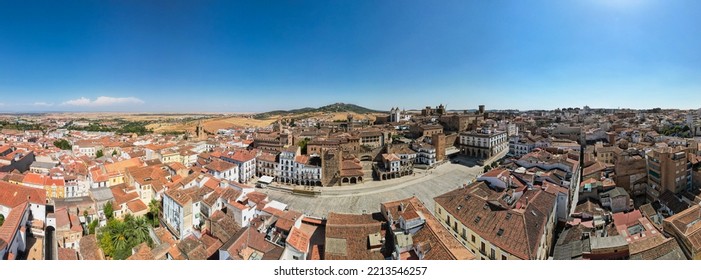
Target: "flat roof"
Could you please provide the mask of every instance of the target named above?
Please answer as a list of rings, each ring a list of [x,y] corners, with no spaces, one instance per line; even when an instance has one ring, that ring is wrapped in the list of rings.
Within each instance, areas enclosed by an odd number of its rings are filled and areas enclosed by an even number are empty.
[[[269,176],[263,176],[259,178],[258,182],[264,183],[267,184],[271,184],[274,179],[273,177]]]

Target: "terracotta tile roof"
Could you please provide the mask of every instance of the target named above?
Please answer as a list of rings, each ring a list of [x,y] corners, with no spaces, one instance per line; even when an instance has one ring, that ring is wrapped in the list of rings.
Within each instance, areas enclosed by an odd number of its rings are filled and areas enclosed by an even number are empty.
[[[271,243],[265,240],[265,235],[252,228],[248,227],[241,230],[228,242],[224,246],[229,253],[232,259],[245,260],[249,259],[253,254],[256,251],[263,254],[262,259],[278,260],[282,255],[284,249],[281,247]]]
[[[301,230],[293,228],[288,236],[286,241],[288,245],[292,246],[292,247],[301,252],[308,252],[309,248],[310,240],[310,236]]]
[[[221,211],[217,210],[212,214],[210,218],[211,222],[211,226],[210,231],[212,236],[223,242],[229,241],[231,237],[242,228],[234,221],[233,217],[227,215]]]
[[[0,181],[0,205],[3,205],[7,207],[14,207],[21,204],[21,203],[26,202],[29,197],[29,202],[36,205],[46,205],[46,191],[42,189],[38,189],[14,184],[8,183],[9,182]]]
[[[167,164],[170,168],[176,171],[181,170],[186,170],[187,168],[186,166],[179,162],[172,162]]]
[[[66,208],[63,208],[55,210],[54,214],[56,219],[56,230],[70,230],[71,226],[70,222],[70,218],[68,214],[68,210]]]
[[[295,162],[301,164],[307,164],[309,160],[309,156],[303,155],[299,155],[295,157]]]
[[[318,244],[312,246],[311,251],[309,255],[309,260],[323,260],[324,258],[323,254],[324,248],[324,246],[320,244]]]
[[[111,191],[114,198],[115,203],[114,204],[115,210],[117,210],[116,207],[120,207],[120,205],[131,201],[134,200],[138,199],[139,197],[138,193],[134,191],[127,192],[127,188],[126,184],[120,184],[110,188]]]
[[[137,213],[148,210],[148,206],[145,205],[141,200],[137,199],[129,202],[127,204],[128,209],[133,213]]]
[[[105,170],[109,173],[116,173],[125,172],[127,168],[143,166],[143,163],[140,158],[134,158],[130,159],[117,162],[110,164],[105,164],[104,166]]]
[[[382,233],[382,222],[377,220],[373,219],[372,215],[363,215],[341,214],[330,212],[327,218],[326,230],[325,235],[326,237],[324,257],[328,260],[381,260],[385,257],[379,252],[369,250],[368,235]]]
[[[129,260],[153,260],[155,259],[153,254],[152,254],[151,250],[146,243],[141,243],[132,249],[134,252],[131,256],[126,259]]]
[[[595,163],[589,166],[584,168],[582,175],[585,176],[591,175],[604,170],[605,168],[606,170],[606,165],[602,163],[598,162],[595,162]]]
[[[236,168],[238,166],[235,164],[231,163],[221,160],[215,160],[210,163],[204,166],[206,169],[215,171],[222,172]]]
[[[58,260],[78,260],[78,254],[75,250],[67,248],[58,247]]]
[[[684,242],[688,242],[691,246],[694,252],[698,252],[701,248],[701,206],[695,204],[687,209],[664,220],[664,226],[665,232],[676,231],[678,234],[680,239],[684,239]]]
[[[166,196],[172,199],[177,203],[182,206],[184,206],[190,203],[192,203],[192,198],[185,189],[172,189],[165,192]]]
[[[205,183],[204,186],[205,186],[213,190],[218,188],[221,182],[221,180],[217,179],[214,177],[208,175],[208,179]]]
[[[201,236],[200,240],[205,248],[208,256],[211,256],[218,252],[219,248],[223,245],[222,241],[218,240],[218,239],[207,234],[205,234]]]
[[[83,232],[83,229],[81,225],[80,221],[78,217],[75,213],[70,213],[69,216],[70,222],[70,226],[71,224],[70,230],[74,232]]]
[[[0,240],[5,242],[5,244],[10,244],[11,239],[20,228],[21,226],[21,221],[24,215],[28,208],[28,204],[27,201],[13,207],[7,217],[5,217],[5,220],[2,226],[0,226]]]
[[[22,182],[22,183],[35,185],[44,186],[46,178],[46,176],[40,174],[32,173],[26,173]]]
[[[484,182],[476,182],[467,187],[455,190],[434,198],[435,202],[441,206],[464,225],[489,242],[515,256],[522,259],[535,259],[539,242],[545,230],[546,222],[553,213],[553,208],[555,204],[555,195],[537,189],[526,192],[516,204],[523,208],[511,209],[504,209],[500,206],[489,203],[491,196],[499,194],[492,190]]]
[[[389,162],[396,161],[400,161],[401,159],[395,154],[382,154],[383,159],[386,161],[391,161]]]
[[[666,260],[686,260],[684,253],[677,242],[674,238],[666,238],[661,235],[657,235],[651,238],[648,238],[642,241],[629,244],[631,259],[634,260],[657,260],[661,259]]]
[[[449,232],[445,228],[431,213],[418,198],[412,197],[407,199],[391,202],[383,203],[383,208],[390,212],[391,217],[401,216],[400,205],[404,205],[405,212],[410,212],[419,217],[418,212],[425,218],[425,225],[415,234],[411,237],[416,247],[419,244],[428,244],[431,248],[424,257],[425,260],[471,260],[476,257]]]
[[[276,221],[275,226],[275,227],[281,230],[286,232],[290,232],[292,229],[294,225],[295,222],[296,221],[287,219],[280,218]]]
[[[263,204],[269,199],[267,194],[260,192],[252,192],[250,193],[249,193],[245,196],[249,199],[248,200],[258,205],[262,205]]]
[[[166,243],[172,246],[176,246],[177,242],[176,238],[167,229],[163,227],[159,227],[154,229],[154,231],[156,235],[161,243]]]
[[[104,260],[104,255],[98,245],[96,235],[93,234],[82,237],[79,242],[81,259],[86,260]]]
[[[177,144],[171,143],[167,143],[169,144],[164,144],[160,145],[156,144],[149,144],[144,146],[144,148],[149,149],[154,151],[158,151],[169,148],[173,147]]]
[[[343,160],[342,163],[341,170],[340,172],[342,177],[353,176],[362,176],[365,174],[362,170],[362,165],[361,165],[353,160]]]
[[[185,257],[186,259],[191,260],[205,260],[209,257],[207,254],[206,248],[204,246],[194,235],[190,235],[179,243],[177,247],[180,251]]]
[[[262,153],[259,157],[258,155],[257,161],[261,161],[277,163],[276,157],[278,157],[274,154],[268,153]]]
[[[230,158],[237,162],[241,162],[241,163],[250,161],[255,159],[256,157],[256,152],[254,151],[240,150],[235,152],[233,156],[231,157]]]
[[[156,165],[141,167],[135,167],[127,168],[127,173],[137,182],[141,185],[151,185],[155,188],[161,187],[170,182],[165,178],[170,175],[167,171],[162,169],[160,164]]]

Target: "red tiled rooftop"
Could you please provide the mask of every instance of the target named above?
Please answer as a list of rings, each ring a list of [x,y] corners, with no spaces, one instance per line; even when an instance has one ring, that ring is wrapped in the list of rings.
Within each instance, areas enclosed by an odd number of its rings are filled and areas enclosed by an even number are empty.
[[[8,183],[9,182],[0,181],[0,204],[9,207],[14,207],[20,204],[29,200],[30,203],[38,205],[46,205],[46,191],[42,189],[38,189],[14,184]]]
[[[310,236],[303,232],[303,231],[296,228],[293,228],[289,235],[287,239],[287,244],[288,244],[297,250],[301,252],[306,252],[309,250]]]
[[[20,224],[25,213],[29,205],[25,202],[12,208],[5,220],[2,226],[0,226],[0,240],[4,241],[6,244],[10,244],[11,239],[20,227]]]
[[[134,200],[127,203],[127,206],[132,213],[137,213],[148,210],[148,206],[145,205],[142,201],[137,199],[138,200]]]
[[[67,248],[58,247],[58,259],[61,260],[78,260],[77,253],[75,250]]]

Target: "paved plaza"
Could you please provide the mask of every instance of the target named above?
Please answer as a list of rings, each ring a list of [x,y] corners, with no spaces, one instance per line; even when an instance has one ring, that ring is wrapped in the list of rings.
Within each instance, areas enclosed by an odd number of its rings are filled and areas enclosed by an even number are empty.
[[[458,164],[447,162],[431,170],[416,170],[416,175],[408,176],[390,181],[373,181],[358,185],[338,187],[318,188],[322,190],[321,195],[314,197],[295,195],[287,191],[272,188],[261,190],[270,196],[270,198],[287,204],[293,209],[314,217],[326,217],[329,212],[352,213],[357,214],[379,212],[381,203],[416,196],[433,212],[434,206],[434,197],[455,189],[472,180],[482,171],[482,167],[472,163]]]

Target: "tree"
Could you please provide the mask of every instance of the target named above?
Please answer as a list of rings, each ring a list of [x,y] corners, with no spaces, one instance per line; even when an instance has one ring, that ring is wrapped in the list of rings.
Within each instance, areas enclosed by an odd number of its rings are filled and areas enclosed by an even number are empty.
[[[129,245],[128,242],[128,235],[129,229],[124,222],[118,221],[120,220],[112,220],[108,221],[107,230],[110,234],[110,243],[114,249],[115,253],[119,251],[123,251],[127,249]]]
[[[0,226],[2,226],[4,222],[5,218],[3,214],[0,214]]]
[[[99,239],[99,241],[100,247],[107,256],[113,256],[114,254],[114,247],[112,244],[112,239],[111,234],[110,232],[106,230],[101,235]]]
[[[117,156],[118,155],[117,150],[113,150],[112,155],[113,156]]]
[[[88,233],[91,234],[95,234],[95,231],[99,224],[97,223],[99,223],[97,219],[94,219],[88,226]]]
[[[149,235],[149,221],[142,217],[141,217],[131,219],[129,222],[126,222],[127,229],[127,233],[130,238],[133,242],[135,246],[146,241],[150,246],[152,241]]]
[[[103,211],[108,220],[111,220],[113,217],[113,208],[112,203],[113,202],[109,201],[104,205],[103,210]]]
[[[99,158],[104,156],[104,154],[102,150],[98,150],[96,153],[96,158]]]
[[[301,147],[301,153],[303,154],[307,154],[307,151],[308,139],[304,139],[298,142],[298,146]]]
[[[68,141],[64,139],[61,139],[53,142],[54,145],[62,150],[68,150],[72,149],[72,147]]]
[[[151,217],[153,226],[156,227],[160,224],[159,223],[158,221],[160,216],[160,203],[156,200],[152,199],[150,203],[149,204],[149,216]]]
[[[483,169],[484,173],[486,173],[490,171],[491,170],[491,166],[488,165],[483,167],[485,168]]]
[[[497,161],[495,161],[491,164],[491,168],[495,168],[499,166],[497,165],[499,165]]]
[[[131,250],[140,243],[145,243],[152,247],[153,243],[150,237],[149,232],[150,225],[148,220],[142,217],[134,217],[128,214],[124,216],[123,221],[115,219],[109,220],[106,226],[101,228],[100,245],[106,255],[112,256],[112,259],[127,259],[131,254]]]

